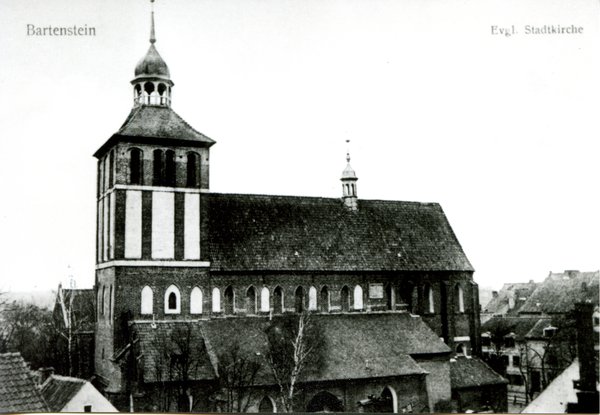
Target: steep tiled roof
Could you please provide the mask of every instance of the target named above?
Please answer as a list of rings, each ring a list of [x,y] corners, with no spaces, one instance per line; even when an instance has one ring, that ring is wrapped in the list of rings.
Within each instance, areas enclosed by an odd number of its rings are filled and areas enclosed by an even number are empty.
[[[568,271],[564,273],[551,273],[529,298],[521,308],[519,313],[544,313],[551,314],[566,313],[572,310],[576,302],[585,301],[590,300],[593,304],[598,305],[600,297],[599,284],[600,271],[588,272]]]
[[[345,207],[340,199],[327,198],[228,194],[213,194],[208,195],[210,259],[213,270],[317,270],[321,271],[382,270],[473,271],[472,267],[464,253],[439,204],[395,201],[358,200],[358,211],[351,211]]]
[[[451,351],[442,341],[420,318],[411,316],[407,313],[393,313],[367,314],[357,313],[351,314],[314,315],[312,318],[322,342],[318,352],[322,358],[322,364],[304,373],[303,381],[313,381],[415,375],[427,373],[412,359],[411,355],[428,354],[446,355]],[[144,355],[144,378],[151,383],[155,379],[145,373],[155,373],[156,358],[151,359],[147,357],[154,355],[148,340],[153,330],[162,331],[167,330],[163,326],[173,329],[173,324],[193,324],[195,338],[203,337],[206,347],[200,347],[208,356],[200,358],[203,367],[197,379],[213,379],[215,367],[219,365],[218,356],[234,344],[238,344],[240,348],[240,355],[253,359],[262,359],[267,348],[265,331],[271,323],[267,317],[247,317],[217,319],[188,323],[172,323],[158,322],[156,330],[146,323],[135,323],[134,327],[138,334],[140,350]],[[262,364],[257,379],[260,384],[274,384],[268,365]],[[273,323],[279,318],[274,316]]]
[[[7,353],[5,354],[0,354],[0,412],[7,412],[11,413],[18,412],[48,412],[49,409],[33,379],[23,359],[19,353]]]
[[[51,412],[60,412],[81,389],[86,384],[85,380],[76,378],[54,375],[52,375],[43,383],[41,392],[49,407]]]
[[[498,293],[497,297],[493,298],[489,302],[483,309],[483,313],[499,313],[508,308],[510,297],[515,301],[514,308],[508,311],[509,315],[517,312],[524,303],[524,302],[521,298],[530,296],[536,288],[538,284],[532,281],[528,283],[505,283],[502,288]]]
[[[509,333],[514,333],[517,340],[523,340],[525,337],[540,320],[538,317],[531,318],[519,317],[494,317],[484,323],[481,327],[482,333],[498,331]],[[543,319],[541,320],[547,321],[547,319]]]
[[[450,366],[451,386],[452,389],[470,388],[474,388],[486,385],[499,384],[507,384],[508,381],[489,367],[486,363],[475,357],[458,356],[451,360]]]
[[[180,145],[186,142],[201,145],[210,146],[216,142],[198,131],[191,126],[169,107],[155,106],[139,106],[133,108],[126,120],[117,133],[112,136],[94,155],[100,158],[107,150],[107,149],[117,141],[122,139],[130,141],[143,142],[143,139],[150,139],[154,142],[158,138],[162,143],[167,143],[172,140],[173,145]]]

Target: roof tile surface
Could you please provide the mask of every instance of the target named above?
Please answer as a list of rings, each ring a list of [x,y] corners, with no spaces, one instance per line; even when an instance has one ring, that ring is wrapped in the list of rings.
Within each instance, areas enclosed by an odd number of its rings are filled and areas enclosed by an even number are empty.
[[[86,380],[75,378],[55,375],[51,375],[44,383],[41,390],[42,394],[50,408],[51,412],[60,412],[81,389],[86,384]]]
[[[7,412],[11,413],[18,412],[49,412],[48,406],[44,400],[40,391],[30,374],[25,362],[19,353],[8,353],[4,354],[0,354],[0,412]]]
[[[206,198],[209,205],[209,227],[210,261],[213,270],[305,270],[336,271],[371,270],[474,271],[462,249],[439,204],[411,202],[372,200],[358,200],[358,211],[349,211],[340,199],[330,198],[229,194],[210,193]]]

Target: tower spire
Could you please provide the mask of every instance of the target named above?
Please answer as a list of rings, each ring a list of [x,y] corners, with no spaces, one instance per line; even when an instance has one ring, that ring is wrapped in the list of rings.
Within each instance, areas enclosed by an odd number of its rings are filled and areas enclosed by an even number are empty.
[[[171,89],[174,85],[170,78],[170,72],[165,62],[159,54],[154,45],[156,41],[154,18],[154,0],[151,0],[151,14],[150,47],[144,58],[137,63],[135,70],[135,77],[131,82],[134,86],[134,107],[147,105],[171,107]]]
[[[358,210],[357,197],[357,189],[356,182],[358,179],[355,172],[350,165],[350,159],[349,149],[347,149],[347,154],[346,158],[347,162],[347,165],[342,174],[341,182],[342,180],[343,198],[344,204],[351,210]],[[350,140],[345,140],[349,147]]]
[[[150,43],[153,44],[156,42],[155,32],[154,15],[154,0],[151,0],[151,28],[150,39]]]

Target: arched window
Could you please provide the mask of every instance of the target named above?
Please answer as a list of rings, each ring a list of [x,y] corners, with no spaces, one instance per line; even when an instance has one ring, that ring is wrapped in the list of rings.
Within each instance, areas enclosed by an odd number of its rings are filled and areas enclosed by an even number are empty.
[[[398,404],[397,395],[394,389],[389,386],[387,386],[382,392],[380,396],[380,406],[377,412],[386,413],[398,413]]]
[[[296,291],[295,292],[295,312],[298,313],[302,313],[304,309],[304,298],[303,291],[302,287],[297,287]]]
[[[180,293],[178,287],[174,285],[168,287],[165,293],[165,314],[180,314]]]
[[[433,313],[435,312],[434,303],[433,291],[431,286],[430,284],[426,284],[424,288],[424,303],[425,309],[423,310],[427,313]]]
[[[261,400],[259,407],[259,413],[274,413],[276,412],[276,408],[275,403],[270,397],[266,396]]]
[[[344,286],[341,291],[341,309],[344,313],[345,312],[349,311],[349,290],[347,286]]]
[[[253,287],[249,287],[247,291],[246,296],[246,312],[250,314],[256,314],[256,293]]]
[[[230,285],[229,287],[227,287],[224,293],[224,310],[225,314],[232,315],[234,312],[234,305],[235,297],[233,289]]]
[[[142,90],[140,84],[136,84],[134,90],[134,98],[137,104],[142,104],[142,97],[141,99],[142,94]]]
[[[460,284],[456,284],[455,289],[455,304],[456,312],[464,312],[464,299],[462,286]]]
[[[363,290],[361,286],[357,285],[354,290],[354,309],[357,310],[362,310],[363,308]]]
[[[315,287],[311,286],[309,290],[309,310],[313,311],[318,309],[317,308],[317,292]]]
[[[261,291],[261,309],[260,307],[261,312],[269,312],[270,310],[270,293],[268,288],[267,287],[263,287]]]
[[[138,185],[142,184],[141,178],[142,178],[143,161],[142,154],[141,150],[135,148],[130,151],[130,184],[134,185]]]
[[[198,287],[194,287],[194,288],[191,293],[190,298],[190,313],[193,314],[202,314],[203,310],[203,299],[202,290]]]
[[[276,287],[273,294],[273,312],[276,314],[281,314],[283,311],[283,293],[281,288],[280,287]]]
[[[329,292],[327,286],[324,286],[321,291],[320,298],[320,307],[319,307],[321,312],[329,312]]]
[[[141,314],[153,314],[153,293],[152,289],[148,286],[146,286],[142,289],[141,296]]]
[[[153,83],[151,82],[146,82],[144,85],[144,89],[148,96],[149,96],[154,92],[155,88]]]
[[[212,311],[215,312],[221,312],[221,305],[220,290],[218,287],[214,287],[212,293]]]
[[[389,283],[386,287],[386,306],[387,310],[392,310],[394,304],[395,298],[393,286]]]
[[[164,83],[159,83],[158,88],[157,90],[160,97],[160,105],[166,105],[167,103],[167,101],[165,93],[167,88],[166,87]]]
[[[197,180],[197,160],[198,158],[195,153],[190,152],[187,156],[187,178],[186,182],[187,187],[198,187]]]
[[[154,150],[153,155],[153,186],[160,186],[163,184],[162,159],[162,150]]]
[[[171,150],[167,150],[165,154],[165,185],[173,188],[176,184],[176,177],[175,156],[175,152]]]

